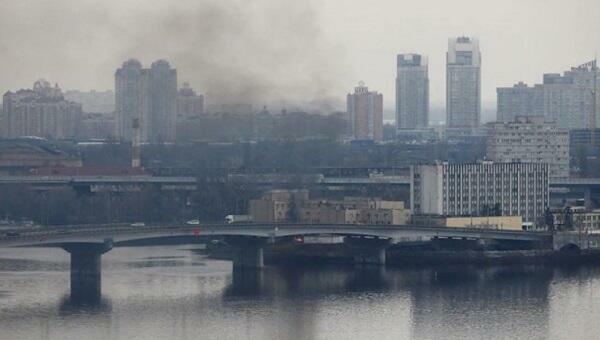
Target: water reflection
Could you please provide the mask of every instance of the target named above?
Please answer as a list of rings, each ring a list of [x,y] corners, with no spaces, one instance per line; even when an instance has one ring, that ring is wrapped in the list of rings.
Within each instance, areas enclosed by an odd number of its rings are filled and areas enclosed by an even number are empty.
[[[196,338],[301,339],[324,338],[338,339],[361,338],[429,339],[500,338],[545,339],[582,338],[600,331],[596,321],[600,315],[600,269],[587,267],[568,269],[539,266],[472,268],[446,268],[395,269],[382,267],[324,266],[303,266],[266,267],[261,271],[233,271],[230,262],[209,260],[202,256],[173,248],[141,249],[117,249],[103,257],[103,294],[95,301],[77,299],[69,295],[68,259],[52,260],[47,269],[39,262],[42,255],[35,252],[31,255],[33,265],[27,263],[27,256],[15,267],[0,266],[0,339],[44,339],[67,338],[104,339],[189,339]],[[141,261],[149,266],[134,266]]]
[[[93,299],[86,297],[82,298],[73,296],[73,293],[62,297],[59,306],[60,316],[85,315],[103,315],[108,317],[112,310],[112,305],[110,299],[107,297],[101,296]]]

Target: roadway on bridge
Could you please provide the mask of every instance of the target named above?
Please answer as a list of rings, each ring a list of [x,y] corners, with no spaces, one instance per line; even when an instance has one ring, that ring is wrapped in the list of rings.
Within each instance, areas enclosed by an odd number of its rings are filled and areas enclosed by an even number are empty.
[[[275,239],[303,235],[327,235],[358,236],[387,239],[391,239],[395,243],[407,240],[428,240],[432,238],[455,238],[536,241],[545,241],[551,239],[551,233],[502,230],[494,229],[462,228],[431,227],[408,225],[370,225],[318,224],[254,224],[207,224],[195,226],[185,225],[168,226],[162,225],[147,226],[113,225],[79,226],[40,228],[32,228],[20,231],[10,232],[4,232],[0,237],[0,246],[59,246],[63,244],[75,242],[103,242],[110,240],[116,247],[120,242],[148,239],[188,236],[195,237],[244,236],[250,237]]]

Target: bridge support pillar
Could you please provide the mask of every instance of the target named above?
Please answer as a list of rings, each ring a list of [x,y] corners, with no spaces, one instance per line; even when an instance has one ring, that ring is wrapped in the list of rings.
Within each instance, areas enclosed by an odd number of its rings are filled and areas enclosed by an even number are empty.
[[[112,242],[108,241],[103,243],[69,243],[62,246],[64,250],[70,253],[71,260],[70,263],[70,297],[72,302],[81,303],[94,303],[100,301],[101,295],[101,255],[112,249]]]
[[[345,237],[344,242],[352,248],[353,259],[355,264],[376,265],[385,265],[386,261],[386,248],[390,245],[391,241],[388,239],[368,238],[360,237]]]
[[[262,238],[239,236],[229,236],[224,239],[232,248],[232,258],[234,271],[245,270],[254,270],[261,269],[264,265],[263,250],[267,240]]]

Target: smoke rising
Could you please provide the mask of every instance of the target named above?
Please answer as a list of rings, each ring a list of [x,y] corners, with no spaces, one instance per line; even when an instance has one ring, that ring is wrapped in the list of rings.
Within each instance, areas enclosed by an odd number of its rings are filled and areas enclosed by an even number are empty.
[[[322,34],[317,15],[308,1],[289,2],[260,0],[250,1],[187,0],[123,1],[57,0],[47,2],[26,0],[18,2],[5,3],[0,15],[0,51],[3,60],[0,66],[0,88],[7,90],[30,86],[39,76],[58,83],[64,88],[112,88],[114,71],[128,58],[137,58],[146,66],[158,59],[167,59],[178,72],[179,83],[190,82],[197,91],[205,94],[209,104],[234,103],[252,104],[256,107],[265,104],[278,103],[292,109],[300,103],[310,101],[317,108],[329,110],[340,105],[333,98],[342,99],[346,87],[338,83],[344,53],[341,48]]]

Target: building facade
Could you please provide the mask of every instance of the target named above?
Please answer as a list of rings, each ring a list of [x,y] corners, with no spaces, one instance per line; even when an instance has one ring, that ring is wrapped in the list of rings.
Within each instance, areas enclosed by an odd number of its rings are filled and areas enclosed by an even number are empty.
[[[347,110],[350,132],[354,140],[372,140],[378,142],[383,140],[383,96],[375,91],[370,91],[361,81],[358,86],[354,88],[354,94],[347,94]]]
[[[466,37],[449,38],[448,47],[446,69],[446,103],[447,127],[454,128],[471,128],[479,126],[481,117],[481,57],[478,39]]]
[[[410,219],[410,212],[401,201],[387,201],[370,198],[348,198],[341,200],[309,199],[308,190],[272,190],[267,192],[259,199],[249,200],[249,213],[255,222],[275,223],[280,222],[296,222],[314,224],[343,224],[394,225],[407,224]]]
[[[414,214],[434,214],[448,216],[475,216],[488,215],[490,211],[498,210],[496,215],[507,216],[521,216],[525,222],[537,222],[543,215],[549,201],[549,177],[547,164],[515,163],[499,163],[488,161],[475,163],[457,164],[441,163],[430,165],[420,165],[411,167],[411,209]]]
[[[78,138],[82,115],[82,108],[81,104],[65,100],[61,90],[56,84],[53,88],[46,80],[40,80],[34,83],[33,89],[26,89],[5,93],[3,97],[3,118],[2,122],[3,128],[1,132],[5,138],[14,138],[24,136],[32,136],[53,139],[74,139]]]
[[[545,163],[549,164],[549,177],[554,178],[569,178],[570,147],[568,130],[559,128],[555,122],[539,116],[531,117],[518,117],[510,122],[495,122],[487,124],[488,131],[486,155],[489,160],[500,162]]]
[[[428,66],[427,60],[424,56],[417,54],[398,54],[397,59],[396,96],[396,126],[397,130],[406,129],[423,129],[428,127],[429,119],[429,89]]]
[[[188,83],[184,83],[182,88],[179,89],[177,100],[177,121],[184,121],[190,119],[197,118],[204,114],[204,96],[196,94],[196,92],[192,89]]]
[[[150,69],[144,69],[139,61],[132,59],[125,62],[121,68],[115,72],[115,89],[116,137],[125,141],[133,141],[138,133],[140,142],[149,143],[171,142],[175,141],[175,129],[177,109],[177,71],[171,68],[168,62],[164,60],[153,62]]]
[[[600,71],[589,66],[579,66],[567,71],[562,75],[553,73],[544,74],[542,84],[536,84],[532,88],[522,83],[517,84],[510,88],[497,88],[497,119],[501,121],[511,121],[517,116],[527,116],[542,115],[555,120],[560,127],[570,129],[589,129],[593,112],[594,72],[598,78]],[[596,122],[598,122],[598,115],[600,111],[600,100],[596,100]]]
[[[544,116],[543,103],[543,89],[542,85],[536,85],[533,87],[529,87],[526,83],[520,82],[512,87],[504,88],[497,88],[497,121],[508,122],[514,121],[515,117],[536,116]]]

